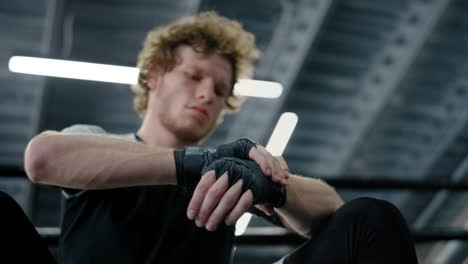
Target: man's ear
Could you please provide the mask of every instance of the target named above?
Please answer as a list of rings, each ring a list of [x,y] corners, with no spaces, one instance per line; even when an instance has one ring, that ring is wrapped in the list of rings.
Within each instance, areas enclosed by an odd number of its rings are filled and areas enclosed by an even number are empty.
[[[159,78],[161,78],[162,74],[161,70],[160,72],[160,67],[156,66],[153,66],[148,72],[146,75],[147,86],[151,89],[150,90],[156,89],[159,82]]]

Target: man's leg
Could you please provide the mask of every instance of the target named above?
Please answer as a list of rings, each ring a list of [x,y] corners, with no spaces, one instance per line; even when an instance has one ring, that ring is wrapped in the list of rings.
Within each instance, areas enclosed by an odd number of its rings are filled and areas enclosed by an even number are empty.
[[[54,258],[30,221],[16,201],[7,194],[0,191],[0,209],[2,212],[0,218],[0,263],[56,263]]]
[[[406,223],[398,209],[390,203],[385,201],[371,198],[359,198],[345,204],[334,213],[316,236],[302,245],[283,259],[284,263],[292,264],[307,263],[376,263],[382,264],[389,263],[418,263],[412,238]]]

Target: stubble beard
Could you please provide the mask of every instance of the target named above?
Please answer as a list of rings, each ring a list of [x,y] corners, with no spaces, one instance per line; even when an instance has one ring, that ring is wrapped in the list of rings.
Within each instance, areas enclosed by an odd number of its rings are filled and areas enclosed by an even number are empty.
[[[167,128],[167,130],[174,134],[176,137],[184,142],[189,142],[194,145],[198,144],[202,142],[208,138],[214,131],[216,124],[212,124],[207,128],[194,129],[190,126],[180,125],[180,123],[176,122],[166,115],[168,114],[160,113],[160,119],[163,126]]]

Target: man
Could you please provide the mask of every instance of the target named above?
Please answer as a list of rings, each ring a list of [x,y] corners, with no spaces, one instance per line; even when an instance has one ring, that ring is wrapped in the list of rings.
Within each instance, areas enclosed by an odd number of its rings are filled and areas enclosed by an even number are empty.
[[[407,228],[397,209],[388,203],[372,199],[359,199],[345,205],[334,189],[322,181],[290,174],[284,160],[272,156],[261,146],[245,138],[209,150],[198,146],[211,134],[225,113],[237,110],[240,105],[232,90],[236,79],[251,77],[251,64],[257,55],[253,35],[243,30],[240,24],[211,12],[205,12],[153,30],[149,33],[139,56],[140,80],[133,88],[136,93],[135,106],[143,120],[140,128],[136,133],[125,135],[110,135],[100,127],[79,125],[68,128],[61,132],[46,131],[32,139],[25,152],[25,168],[30,179],[34,182],[63,187],[63,193],[66,199],[59,253],[60,260],[65,263],[184,263],[191,262],[214,263],[229,263],[233,241],[234,224],[245,211],[250,210],[276,224],[290,229],[310,240],[283,260],[287,263],[411,263],[417,262]]]

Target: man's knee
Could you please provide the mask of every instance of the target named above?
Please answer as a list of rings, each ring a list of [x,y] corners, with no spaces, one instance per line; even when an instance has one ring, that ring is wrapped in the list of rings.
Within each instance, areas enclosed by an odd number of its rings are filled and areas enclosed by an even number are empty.
[[[340,208],[337,212],[347,219],[355,219],[364,220],[369,223],[375,223],[379,225],[386,225],[390,224],[393,225],[398,223],[405,225],[405,221],[399,210],[396,206],[391,203],[387,201],[374,198],[362,197],[363,198],[358,198],[348,202]]]
[[[0,208],[6,212],[10,213],[10,214],[14,212],[22,211],[21,207],[18,204],[10,195],[2,191],[0,191]]]
[[[16,203],[14,199],[8,194],[0,190],[0,204],[5,205],[11,204],[12,203]]]

